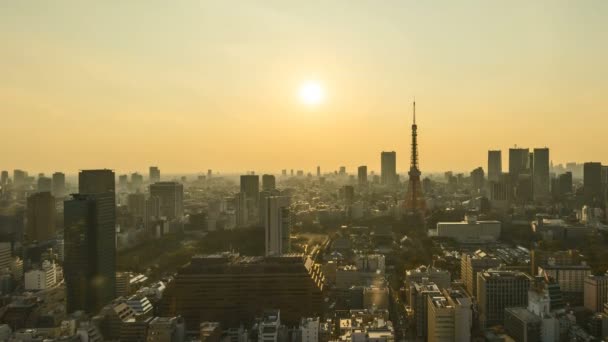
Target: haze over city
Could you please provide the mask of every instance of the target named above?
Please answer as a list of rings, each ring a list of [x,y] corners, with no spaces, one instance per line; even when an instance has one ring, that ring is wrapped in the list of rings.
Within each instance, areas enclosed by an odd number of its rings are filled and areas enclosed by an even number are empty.
[[[411,121],[410,102],[417,99],[423,172],[453,170],[467,171],[479,165],[487,150],[520,146],[550,146],[553,163],[607,161],[608,93],[608,4],[604,1],[521,1],[505,3],[478,1],[428,3],[424,2],[386,1],[381,7],[374,1],[287,2],[283,1],[180,1],[178,5],[160,1],[106,1],[93,3],[78,1],[31,2],[7,1],[0,5],[0,98],[3,130],[0,145],[8,147],[2,155],[3,166],[45,172],[60,169],[71,174],[82,168],[110,167],[118,172],[131,172],[158,163],[167,173],[196,172],[210,168],[224,172],[251,170],[278,172],[285,167],[313,171],[318,164],[331,171],[344,164],[351,169],[362,163],[379,172],[378,151],[396,150],[398,171],[408,170],[408,128]]]

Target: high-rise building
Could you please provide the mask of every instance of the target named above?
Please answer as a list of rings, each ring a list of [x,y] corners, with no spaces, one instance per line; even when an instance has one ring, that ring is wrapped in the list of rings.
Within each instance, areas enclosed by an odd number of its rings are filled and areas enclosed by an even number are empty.
[[[115,175],[112,170],[104,169],[99,169],[97,170],[83,170],[79,172],[79,193],[84,194],[89,194],[106,193],[108,192],[113,194],[115,191]]]
[[[150,183],[153,183],[160,182],[160,169],[156,166],[150,166],[149,169],[149,179]]]
[[[564,301],[572,306],[580,306],[584,305],[584,284],[585,280],[591,273],[591,269],[584,261],[579,264],[571,264],[565,265],[556,263],[554,259],[549,259],[549,262],[538,266],[538,274],[554,279],[559,285],[563,296]]]
[[[28,172],[19,169],[15,169],[13,172],[13,185],[17,188],[24,186],[26,182],[28,176]]]
[[[37,191],[40,192],[49,192],[49,194],[52,190],[52,179],[49,177],[46,177],[42,176],[38,178],[37,183]]]
[[[131,186],[131,190],[134,191],[142,191],[143,189],[143,185],[144,179],[143,175],[140,174],[136,172],[130,175]]]
[[[340,166],[339,171],[339,175],[344,176],[346,175],[346,167],[344,166]]]
[[[595,276],[591,275],[586,278],[584,284],[584,307],[594,312],[604,312],[604,306],[608,301],[608,274],[599,276]]]
[[[359,185],[363,185],[367,184],[367,166],[359,166],[358,169],[358,183]]]
[[[535,201],[542,200],[547,200],[550,196],[550,180],[549,167],[550,161],[548,148],[535,148],[533,152],[533,196]]]
[[[525,307],[528,303],[528,292],[531,282],[531,277],[525,273],[513,271],[508,271],[495,269],[481,272],[477,274],[477,295],[479,314],[479,318],[482,328],[488,328],[497,325],[503,325],[505,308],[514,307]]]
[[[52,194],[57,198],[63,198],[65,195],[65,174],[60,172],[55,172],[52,176]]]
[[[12,244],[9,242],[0,242],[0,269],[3,270],[10,268],[12,261]]]
[[[144,193],[136,192],[138,193],[133,193],[128,195],[127,200],[127,207],[132,216],[139,219],[144,219],[146,212],[146,202]]]
[[[264,174],[262,177],[262,189],[265,191],[270,191],[275,189],[276,187],[276,183],[275,176],[270,174]]]
[[[257,208],[259,204],[259,175],[241,175],[240,180],[240,192],[245,193],[248,200],[252,202],[255,208]]]
[[[497,267],[500,265],[500,261],[496,258],[489,255],[482,251],[478,251],[470,255],[463,252],[461,259],[461,277],[465,285],[466,289],[471,296],[476,296],[477,292],[477,274],[484,270]]]
[[[584,183],[583,187],[584,199],[586,205],[595,206],[600,206],[603,200],[602,185],[602,167],[601,163],[597,162],[588,162],[584,164]]]
[[[426,278],[420,283],[414,282],[410,284],[409,293],[409,299],[410,305],[414,310],[414,320],[416,324],[416,336],[424,338],[427,336],[428,322],[428,298],[442,295],[441,294],[440,290],[435,283],[429,282]]]
[[[433,283],[437,285],[440,290],[450,288],[451,284],[451,275],[449,271],[430,266],[419,266],[418,268],[405,271],[405,282],[406,288],[409,288],[410,284],[414,282],[418,283],[422,283],[423,279],[427,279],[428,281]]]
[[[88,313],[95,313],[115,297],[116,255],[116,244],[115,225],[116,220],[114,192],[98,192],[76,194],[64,203],[64,273],[66,285],[67,312],[71,313],[78,310],[82,310]],[[88,178],[80,182],[84,189],[93,190],[113,189],[113,184],[103,181],[109,177],[106,173],[102,180],[94,181]],[[112,174],[112,183],[114,179]]]
[[[9,175],[8,171],[4,170],[1,172],[0,179],[0,186],[4,186],[8,184],[9,179]]]
[[[248,200],[246,193],[240,192],[235,195],[234,202],[234,206],[236,218],[236,223],[237,227],[247,227],[249,224],[249,204],[253,202]]]
[[[389,152],[384,152],[384,150],[381,154],[381,184],[386,185],[394,185],[397,183],[396,160],[396,152],[393,151]]]
[[[484,189],[485,178],[485,174],[484,171],[482,167],[479,167],[470,172],[471,184],[472,189],[476,194]]]
[[[488,153],[488,181],[493,182],[498,182],[502,173],[502,150],[489,150]]]
[[[25,239],[28,243],[37,242],[45,242],[55,238],[55,224],[56,216],[55,199],[50,192],[40,192],[30,195],[27,199],[27,219],[25,235]]]
[[[320,177],[321,175],[321,170],[320,166],[317,166],[316,171],[317,177]]]
[[[427,305],[428,309],[427,341],[431,342],[440,341],[470,341],[472,324],[473,320],[472,315],[472,299],[462,292],[455,290],[444,290],[440,296],[429,296]]]
[[[312,263],[306,263],[305,257],[293,255],[276,257],[247,257],[224,253],[219,255],[193,257],[190,263],[179,269],[173,282],[169,284],[164,294],[160,308],[163,314],[182,314],[185,319],[188,330],[198,329],[201,322],[210,321],[217,321],[226,327],[231,327],[252,321],[255,316],[267,308],[275,308],[281,311],[281,319],[286,325],[296,326],[302,317],[315,317],[323,311],[322,276],[319,268]]]
[[[170,220],[175,219],[180,219],[183,215],[183,184],[176,182],[159,182],[150,185],[150,195],[153,196],[158,197],[160,201],[160,215],[165,217]]]
[[[528,172],[530,166],[529,163],[530,160],[529,155],[529,148],[510,148],[509,151],[509,174],[513,182],[517,182],[520,174]]]
[[[426,202],[423,195],[420,177],[421,173],[419,167],[417,136],[416,111],[416,105],[413,101],[413,122],[411,128],[412,132],[411,137],[411,156],[410,169],[408,173],[409,177],[408,187],[405,200],[405,209],[411,213],[424,213],[426,210]]]
[[[266,198],[266,209],[264,223],[265,221],[265,256],[275,256],[284,254],[290,252],[290,230],[291,226],[290,215],[290,198],[286,196],[271,196]]]

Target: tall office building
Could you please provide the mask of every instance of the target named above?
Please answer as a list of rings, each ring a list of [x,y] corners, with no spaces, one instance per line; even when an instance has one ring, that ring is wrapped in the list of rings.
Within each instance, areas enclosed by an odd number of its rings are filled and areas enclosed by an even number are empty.
[[[472,296],[476,296],[477,292],[477,274],[484,270],[497,267],[500,265],[500,261],[496,258],[489,255],[482,251],[477,251],[471,255],[464,253],[461,255],[461,277],[465,285],[467,292]]]
[[[38,178],[37,183],[37,191],[40,192],[51,192],[52,190],[52,179],[49,177],[47,177],[42,176]]]
[[[471,341],[471,331],[473,319],[472,314],[472,303],[471,298],[459,291],[455,290],[444,290],[440,296],[429,296],[427,306],[428,315],[427,342],[444,341]]]
[[[25,235],[25,239],[28,243],[49,241],[56,238],[55,233],[55,221],[56,217],[55,199],[50,192],[40,192],[30,195],[27,199],[27,219]]]
[[[150,185],[150,195],[153,196],[158,197],[160,201],[160,214],[170,220],[183,218],[183,184],[176,182],[159,182]]]
[[[65,195],[65,174],[60,172],[55,172],[52,176],[52,194],[57,198],[63,198]]]
[[[586,205],[595,206],[599,206],[602,202],[603,198],[602,187],[602,167],[601,163],[597,162],[588,162],[584,164],[584,183],[583,187],[584,199]]]
[[[317,166],[316,171],[317,177],[320,177],[321,175],[321,170],[320,166]]]
[[[549,167],[550,161],[548,148],[535,148],[533,152],[533,196],[535,201],[549,199],[550,195],[550,180]]]
[[[405,200],[405,209],[411,213],[424,213],[426,210],[426,202],[422,192],[422,188],[420,178],[421,173],[419,169],[417,136],[416,111],[416,105],[413,101],[413,122],[411,128],[411,150],[410,169],[408,173],[409,176],[408,187]]]
[[[8,171],[4,170],[1,172],[0,179],[0,186],[4,186],[8,184],[9,179],[9,175]]]
[[[150,183],[153,183],[160,182],[160,169],[156,166],[150,166],[149,169],[149,179]]]
[[[502,173],[502,150],[489,150],[488,153],[488,181],[493,182],[498,182]]]
[[[514,307],[525,307],[528,303],[528,290],[530,289],[531,277],[525,273],[513,271],[509,271],[494,269],[478,273],[477,278],[477,298],[478,302],[479,318],[482,328],[488,328],[494,326],[503,324],[505,308]]]
[[[471,171],[470,175],[471,183],[472,190],[477,193],[478,192],[482,191],[484,189],[485,179],[485,175],[484,171],[482,167],[479,167]]]
[[[396,162],[396,152],[393,151],[389,152],[384,152],[384,150],[381,154],[381,183],[384,185],[394,185],[397,183]]]
[[[236,218],[236,223],[237,227],[245,227],[249,226],[249,220],[250,222],[249,213],[250,209],[248,204],[253,203],[247,199],[247,194],[243,192],[240,192],[235,195],[234,202],[234,206]]]
[[[259,175],[240,175],[240,192],[245,193],[248,200],[252,202],[256,209],[259,205],[259,192],[260,188],[259,183]]]
[[[100,169],[96,170],[83,170],[79,172],[79,194],[91,194],[104,193],[109,192],[113,194],[115,191],[115,175],[113,171],[108,169]]]
[[[131,185],[131,190],[134,191],[139,191],[143,190],[143,185],[144,179],[143,175],[140,174],[136,172],[130,175]]]
[[[262,189],[265,191],[270,191],[276,189],[276,180],[274,175],[268,174],[264,174],[262,177]]]
[[[266,209],[264,223],[265,221],[265,256],[276,256],[288,253],[290,252],[290,228],[291,223],[290,218],[290,198],[286,196],[271,196],[266,198]]]
[[[164,294],[160,308],[162,315],[172,315],[181,314],[185,319],[188,330],[197,330],[201,322],[210,321],[220,322],[222,326],[232,327],[251,322],[255,316],[269,308],[281,310],[281,318],[287,325],[296,326],[302,317],[314,317],[322,313],[323,307],[323,278],[318,267],[311,263],[306,263],[304,256],[294,255],[275,257],[248,257],[224,253],[218,255],[192,257],[191,262],[178,270],[173,282],[169,284]]]
[[[28,174],[27,172],[19,169],[15,169],[13,172],[13,183],[14,187],[18,188],[24,185],[25,185]]]
[[[604,306],[608,301],[608,274],[600,276],[593,276],[591,275],[586,278],[584,284],[584,307],[594,312],[604,312]]]
[[[517,182],[520,174],[528,172],[530,166],[529,163],[529,149],[525,148],[510,148],[509,151],[509,174],[513,182]]]
[[[359,185],[363,185],[367,184],[367,166],[359,166],[358,169],[358,183]]]
[[[114,192],[100,192],[88,194],[74,194],[72,198],[64,202],[64,275],[66,286],[67,312],[71,313],[78,310],[82,310],[88,313],[97,313],[101,308],[115,297],[116,273],[115,224],[116,218]],[[80,184],[91,190],[100,190],[107,189],[110,184],[102,181],[89,183],[88,181],[82,182],[82,177]],[[97,188],[91,184],[106,185],[102,188]]]
[[[127,200],[127,207],[129,211],[134,218],[141,219],[145,219],[146,209],[146,199],[144,193],[133,193],[128,195]]]

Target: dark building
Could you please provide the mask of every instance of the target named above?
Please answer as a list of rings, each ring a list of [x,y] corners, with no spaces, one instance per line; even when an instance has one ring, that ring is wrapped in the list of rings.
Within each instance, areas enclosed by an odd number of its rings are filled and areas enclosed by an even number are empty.
[[[393,151],[389,152],[381,152],[381,183],[384,185],[393,185],[397,183],[396,162],[396,152]]]
[[[93,194],[104,193],[109,192],[113,194],[115,191],[115,176],[113,171],[108,169],[101,169],[97,170],[83,170],[79,172],[79,194]]]
[[[541,341],[541,327],[542,321],[540,317],[534,314],[523,307],[514,307],[512,308],[506,308],[504,322],[505,331],[516,341]]]
[[[38,178],[37,185],[37,191],[40,192],[51,192],[52,190],[52,179],[49,177],[47,177],[42,176]]]
[[[265,191],[270,191],[275,189],[276,187],[276,183],[275,176],[270,174],[264,174],[262,177],[262,189]]]
[[[528,172],[530,168],[529,161],[530,163],[529,153],[529,149],[525,148],[510,148],[509,151],[509,173],[513,181],[517,182],[520,174]]]
[[[363,185],[367,184],[367,166],[359,166],[358,169],[358,183],[359,185]]]
[[[27,219],[25,235],[25,239],[27,243],[48,241],[55,238],[55,221],[56,217],[55,199],[50,192],[41,192],[30,195],[27,199]]]
[[[482,328],[487,328],[498,325],[502,325],[505,317],[505,309],[511,307],[525,307],[528,303],[528,290],[530,289],[531,279],[527,274],[520,272],[497,270],[488,270],[477,274],[477,298],[479,305],[479,317]]]
[[[554,196],[559,198],[572,193],[573,185],[573,178],[571,172],[567,172],[560,175],[556,178],[552,188],[552,192]]]
[[[485,176],[484,171],[482,167],[477,167],[479,168],[474,169],[470,174],[472,190],[477,193],[481,191],[484,187],[485,181]]]
[[[9,175],[8,171],[4,170],[1,172],[0,179],[0,185],[4,186],[4,185],[8,184],[9,179]]]
[[[202,256],[194,257],[189,264],[179,269],[174,280],[165,291],[161,305],[162,315],[173,315],[180,314],[184,317],[188,331],[199,328],[200,323],[207,321],[218,321],[224,328],[237,327],[243,323],[248,323],[266,309],[275,308],[281,311],[282,321],[289,325],[297,325],[301,318],[315,316],[322,313],[323,300],[322,289],[322,277],[318,268],[313,262],[308,262],[300,255],[291,255],[276,257],[240,257],[234,254],[225,253],[220,255]]]
[[[65,196],[65,174],[64,174],[60,172],[55,172],[52,176],[52,194],[57,198],[61,198]]]
[[[498,182],[502,173],[502,152],[499,150],[489,150],[488,153],[488,180]]]
[[[150,183],[153,183],[160,182],[160,169],[156,166],[153,166],[149,167],[149,179]]]
[[[602,182],[602,167],[601,163],[597,162],[588,162],[584,164],[584,187],[583,185],[584,200],[585,204],[593,206],[601,206],[603,201]]]
[[[64,275],[66,284],[67,312],[71,313],[78,310],[82,310],[88,313],[96,313],[115,297],[116,287],[116,276],[115,223],[116,219],[114,193],[109,191],[104,193],[76,194],[64,203],[64,259]],[[107,188],[110,184],[99,182],[103,184]]]
[[[169,220],[183,217],[183,186],[181,183],[173,182],[159,182],[150,185],[150,197],[157,197],[160,201],[160,216],[164,216]]]
[[[550,164],[549,149],[547,148],[535,148],[533,154],[533,196],[535,201],[542,200],[547,200],[550,196],[550,185],[549,162]]]
[[[259,207],[259,175],[240,175],[240,192],[245,193],[247,200],[253,202],[255,209]]]

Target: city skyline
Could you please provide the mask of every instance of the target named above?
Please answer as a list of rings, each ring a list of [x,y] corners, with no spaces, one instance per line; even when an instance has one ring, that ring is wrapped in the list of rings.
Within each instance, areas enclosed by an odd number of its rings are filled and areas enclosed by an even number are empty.
[[[343,164],[353,169],[362,164],[378,171],[380,151],[397,151],[397,169],[402,173],[408,170],[410,102],[417,99],[422,171],[471,170],[483,164],[487,150],[514,146],[549,147],[553,163],[596,161],[608,163],[604,151],[607,101],[608,46],[596,43],[608,40],[604,19],[608,4],[600,1],[577,3],[547,1],[503,6],[476,1],[435,7],[429,4],[393,2],[391,6],[377,7],[370,1],[351,5],[345,2],[319,3],[248,2],[235,6],[222,2],[184,2],[179,6],[165,6],[159,2],[146,2],[146,11],[141,11],[139,2],[83,4],[69,0],[48,4],[5,3],[0,19],[1,61],[0,100],[7,116],[0,144],[9,147],[3,157],[3,168],[51,171],[109,167],[123,173],[158,164],[168,173],[193,172],[210,168],[234,172],[251,169],[277,172],[285,167],[313,171],[317,164],[331,170]],[[19,139],[26,131],[37,139]],[[575,140],[563,138],[566,131]]]

